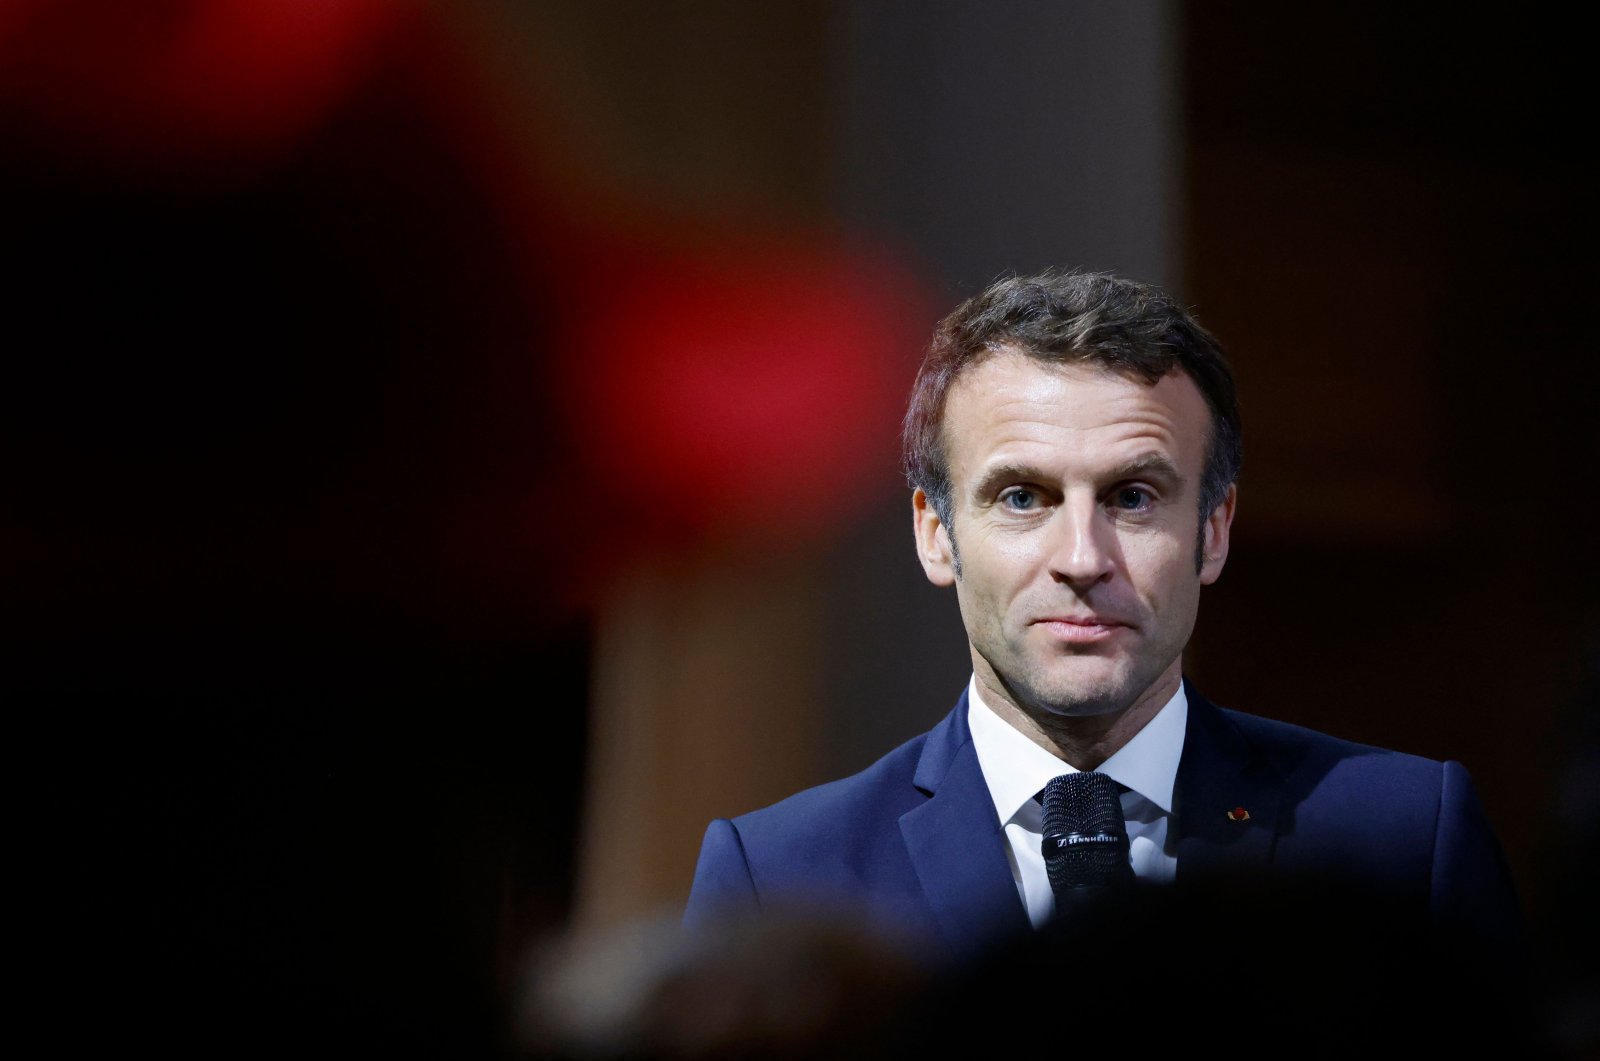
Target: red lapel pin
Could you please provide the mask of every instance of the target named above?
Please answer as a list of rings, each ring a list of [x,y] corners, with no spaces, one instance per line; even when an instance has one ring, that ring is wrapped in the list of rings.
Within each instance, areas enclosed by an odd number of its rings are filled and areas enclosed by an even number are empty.
[[[1230,821],[1240,822],[1250,820],[1250,813],[1243,806],[1239,806],[1227,812],[1227,816]]]

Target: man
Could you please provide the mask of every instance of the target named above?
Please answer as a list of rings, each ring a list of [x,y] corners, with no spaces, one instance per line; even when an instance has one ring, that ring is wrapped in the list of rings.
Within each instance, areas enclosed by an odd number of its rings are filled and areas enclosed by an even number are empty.
[[[1039,793],[1057,776],[1094,770],[1118,783],[1134,875],[1155,882],[1216,880],[1219,875],[1312,879],[1427,910],[1429,922],[1502,943],[1515,939],[1519,919],[1505,864],[1463,768],[1360,745],[1213,706],[1182,678],[1182,653],[1194,626],[1201,588],[1220,577],[1228,555],[1241,449],[1234,381],[1218,345],[1184,310],[1152,288],[1105,274],[1055,273],[1000,281],[942,321],[917,378],[906,422],[905,448],[918,556],[930,581],[955,588],[971,650],[974,677],[948,718],[859,774],[708,828],[687,912],[691,924],[727,909],[842,905],[963,955],[1052,918],[1056,901],[1046,872]]]

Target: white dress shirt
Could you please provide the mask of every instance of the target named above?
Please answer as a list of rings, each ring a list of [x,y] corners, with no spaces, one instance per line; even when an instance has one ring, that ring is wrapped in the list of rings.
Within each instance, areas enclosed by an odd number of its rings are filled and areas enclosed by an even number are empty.
[[[1012,727],[983,702],[974,678],[969,685],[969,727],[981,769],[1007,840],[1008,860],[1020,895],[1035,928],[1044,925],[1054,913],[1054,898],[1042,855],[1042,807],[1034,797],[1056,776],[1077,771]],[[1134,873],[1139,879],[1168,882],[1175,877],[1176,857],[1168,848],[1168,831],[1175,781],[1186,729],[1187,700],[1181,683],[1177,692],[1140,731],[1096,769],[1126,787],[1121,799],[1130,843],[1130,857]]]

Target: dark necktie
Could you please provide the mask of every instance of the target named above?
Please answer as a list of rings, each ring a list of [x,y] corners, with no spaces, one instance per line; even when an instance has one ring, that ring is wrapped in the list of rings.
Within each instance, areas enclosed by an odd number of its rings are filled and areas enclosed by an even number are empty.
[[[1131,885],[1134,877],[1129,859],[1129,845],[1120,798],[1123,787],[1108,776],[1095,772],[1078,772],[1054,777],[1041,793],[1043,836],[1043,855],[1059,913]]]

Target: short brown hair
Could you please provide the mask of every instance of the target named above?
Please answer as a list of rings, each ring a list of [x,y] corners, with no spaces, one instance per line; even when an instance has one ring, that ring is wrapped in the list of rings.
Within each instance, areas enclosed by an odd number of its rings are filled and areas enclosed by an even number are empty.
[[[1152,385],[1174,369],[1188,373],[1211,409],[1211,427],[1200,492],[1201,527],[1238,477],[1242,456],[1239,413],[1233,377],[1218,341],[1185,310],[1157,288],[1105,273],[1051,270],[1037,275],[1003,279],[963,303],[939,323],[916,379],[904,424],[903,455],[909,485],[922,490],[947,528],[950,524],[952,488],[942,434],[944,410],[950,388],[961,373],[999,349],[1014,348],[1038,360],[1056,363],[1092,363]]]

